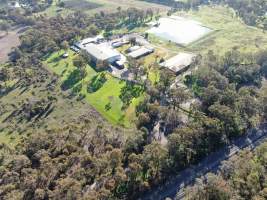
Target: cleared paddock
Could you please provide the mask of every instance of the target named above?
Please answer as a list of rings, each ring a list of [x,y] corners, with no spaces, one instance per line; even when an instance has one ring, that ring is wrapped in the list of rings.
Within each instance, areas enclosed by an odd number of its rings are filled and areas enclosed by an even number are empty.
[[[149,30],[146,32],[156,35],[156,36],[166,40],[174,42],[181,45],[185,46],[193,42],[198,40],[206,35],[212,31],[212,30],[204,26],[200,23],[196,21],[176,16],[170,16],[172,17],[168,17],[160,18],[159,21],[158,25],[153,27]]]

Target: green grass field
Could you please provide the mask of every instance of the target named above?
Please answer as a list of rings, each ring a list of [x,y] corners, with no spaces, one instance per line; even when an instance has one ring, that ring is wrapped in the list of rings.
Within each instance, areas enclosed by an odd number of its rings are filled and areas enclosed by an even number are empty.
[[[135,119],[135,108],[138,103],[144,97],[140,96],[138,99],[133,99],[129,107],[125,110],[121,110],[123,103],[119,97],[122,87],[126,84],[125,82],[113,77],[107,73],[106,74],[107,81],[104,84],[100,89],[93,93],[87,93],[87,86],[90,81],[97,73],[94,69],[87,65],[86,69],[87,71],[87,75],[85,79],[81,81],[82,83],[82,88],[81,93],[85,95],[85,100],[92,106],[105,118],[113,124],[118,124],[122,125],[126,127],[131,127]],[[48,69],[59,75],[63,82],[68,76],[75,68],[72,63],[73,58],[75,57],[75,53],[69,50],[69,57],[66,59],[62,59],[61,55],[65,52],[62,51],[51,54],[44,63],[48,66]],[[107,108],[108,103],[112,107],[108,110]]]

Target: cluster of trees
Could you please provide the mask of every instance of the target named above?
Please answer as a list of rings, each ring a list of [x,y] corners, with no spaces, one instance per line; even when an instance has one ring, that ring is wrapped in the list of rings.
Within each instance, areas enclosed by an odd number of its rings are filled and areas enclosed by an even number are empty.
[[[75,87],[74,88],[72,87],[75,85],[86,77],[87,73],[86,69],[87,63],[86,57],[83,57],[83,55],[77,55],[73,60],[73,66],[76,67],[68,76],[67,78],[61,85],[62,90],[67,90],[71,88],[73,88],[74,89],[72,91],[73,93],[77,93],[79,89],[80,91],[81,89],[81,88],[80,84]]]
[[[137,109],[138,120],[137,126],[152,131],[155,125],[160,122],[165,134],[169,134],[168,143],[170,157],[175,167],[182,168],[192,163],[196,163],[202,157],[217,149],[222,145],[226,144],[234,138],[245,134],[248,129],[254,127],[264,119],[263,103],[259,93],[262,77],[262,69],[264,65],[260,66],[257,62],[267,56],[267,54],[260,53],[249,60],[247,55],[243,55],[236,50],[232,50],[223,57],[215,56],[212,51],[202,58],[202,61],[198,64],[199,68],[186,78],[185,82],[190,89],[194,92],[193,96],[188,90],[181,87],[175,88],[169,86],[172,82],[171,75],[166,72],[161,73],[160,80],[156,87],[150,86],[147,91],[148,95],[144,102],[139,105]],[[183,103],[192,102],[192,96],[196,103],[191,105],[189,109],[184,108]],[[190,118],[185,121],[183,112]]]
[[[137,98],[144,92],[144,88],[143,87],[132,82],[127,82],[124,87],[122,87],[121,91],[120,96],[119,96],[123,103],[123,105],[122,109],[126,108],[131,104],[132,100],[132,99]]]
[[[7,199],[80,199],[84,198],[93,199],[135,199],[141,194],[153,186],[162,182],[169,176],[192,163],[196,163],[200,157],[218,148],[218,141],[223,133],[222,120],[216,118],[200,116],[195,112],[193,121],[189,124],[175,129],[169,137],[168,146],[163,146],[156,142],[150,142],[149,134],[145,128],[141,128],[142,131],[134,131],[126,140],[122,137],[123,133],[117,130],[107,128],[103,125],[98,127],[96,123],[80,122],[85,124],[80,128],[75,125],[59,129],[50,129],[50,131],[32,135],[18,146],[16,152],[6,153],[1,158],[1,165],[0,172],[2,179],[0,185],[0,195]],[[207,196],[211,197],[227,197],[232,194],[239,195],[245,199],[254,196],[265,196],[263,184],[266,178],[264,169],[257,164],[265,162],[266,145],[264,149],[260,149],[255,159],[246,152],[243,159],[236,168],[233,168],[233,164],[228,164],[224,171],[226,177],[231,177],[236,189],[236,193],[228,193],[232,184],[228,184],[220,178],[213,179],[204,188],[204,192],[196,189],[189,195],[193,195],[192,199],[203,199]],[[149,107],[154,107],[150,112],[156,115],[158,108],[150,103]],[[168,112],[176,112],[179,106],[175,105],[176,109],[168,110]],[[239,169],[244,171],[237,172],[233,169]],[[253,161],[248,162],[249,158]],[[162,111],[164,106],[161,106]]]
[[[54,0],[46,0],[42,1],[38,0],[19,0],[19,3],[22,5],[25,10],[27,14],[35,13],[43,11],[52,5],[53,1]]]
[[[248,199],[263,200],[267,198],[267,189],[266,185],[267,177],[266,153],[267,149],[267,143],[264,143],[253,152],[246,150],[240,153],[239,155],[224,163],[218,175],[209,174],[205,180],[201,180],[196,184],[193,187],[187,188],[186,199],[193,200],[199,199],[208,200],[216,199],[220,200],[241,199]]]
[[[145,134],[137,133],[123,144],[123,140],[114,130],[97,127],[91,126],[89,127],[77,128],[76,126],[65,130],[54,130],[49,133],[35,134],[21,144],[18,149],[17,154],[7,154],[1,158],[1,168],[0,173],[2,178],[0,185],[0,195],[7,199],[79,199],[83,198],[94,199],[107,199],[111,198],[128,199],[133,199],[136,195],[135,191],[142,191],[149,187],[150,182],[161,177],[161,171],[167,157],[167,151],[160,144],[154,143],[144,147],[145,141]],[[112,137],[106,137],[112,133]],[[137,153],[143,150],[143,154]]]
[[[246,24],[254,26],[257,26],[266,30],[267,28],[267,19],[266,15],[267,11],[267,1],[265,0],[223,0],[221,1],[232,7],[235,11],[236,9],[237,14],[243,19]]]
[[[105,73],[101,73],[98,75],[94,76],[88,85],[87,90],[90,93],[96,92],[98,90],[104,85],[107,80]]]

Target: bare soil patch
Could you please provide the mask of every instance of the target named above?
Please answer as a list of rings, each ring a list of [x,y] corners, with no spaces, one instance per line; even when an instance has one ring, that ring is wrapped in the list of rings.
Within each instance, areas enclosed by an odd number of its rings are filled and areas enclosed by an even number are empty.
[[[8,54],[11,52],[12,48],[18,46],[20,43],[18,30],[13,30],[15,31],[9,31],[7,35],[5,32],[0,32],[0,63],[4,63],[4,62],[8,61]]]

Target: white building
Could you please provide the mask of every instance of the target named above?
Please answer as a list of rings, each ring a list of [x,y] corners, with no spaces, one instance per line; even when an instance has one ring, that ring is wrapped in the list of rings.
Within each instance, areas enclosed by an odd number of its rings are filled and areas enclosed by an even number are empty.
[[[87,45],[83,48],[89,55],[94,63],[103,63],[107,62],[108,63],[112,63],[121,60],[121,55],[118,51],[114,49],[106,43],[98,44],[91,43]]]

